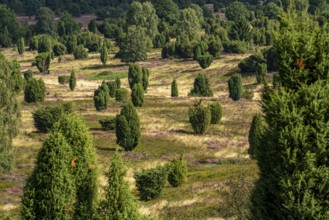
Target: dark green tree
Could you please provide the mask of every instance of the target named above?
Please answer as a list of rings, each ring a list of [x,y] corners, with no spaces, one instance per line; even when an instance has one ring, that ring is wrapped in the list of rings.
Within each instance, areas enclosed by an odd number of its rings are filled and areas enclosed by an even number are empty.
[[[80,24],[76,21],[72,15],[66,12],[64,12],[64,13],[60,19],[60,20],[58,23],[58,35],[62,37],[63,36],[68,35],[75,34],[80,32]]]
[[[179,95],[178,90],[176,79],[174,79],[171,84],[171,97],[178,97],[178,93]]]
[[[262,53],[258,52],[257,52],[252,55],[242,60],[238,65],[238,66],[241,71],[241,73],[255,73],[257,70],[259,64],[262,64],[266,62]]]
[[[13,138],[17,135],[18,131],[18,125],[20,117],[20,109],[19,104],[16,98],[16,92],[14,88],[15,83],[13,81],[12,75],[13,71],[10,64],[0,52],[0,95],[1,99],[0,106],[0,135],[1,139],[0,144],[0,174],[11,169],[13,161],[13,153],[12,142]]]
[[[72,219],[73,215],[71,209],[73,208],[76,191],[75,181],[70,161],[72,160],[73,156],[72,148],[67,142],[64,136],[59,132],[56,131],[51,133],[47,139],[44,142],[38,155],[36,165],[31,176],[28,179],[23,191],[21,218],[24,219]]]
[[[38,37],[38,49],[37,47],[38,53],[48,52],[51,52],[53,48],[53,44],[54,40],[50,35],[43,34],[41,35],[36,36]]]
[[[109,100],[109,91],[108,86],[104,83],[96,89],[94,93],[94,104],[97,111],[101,111],[107,109]]]
[[[37,33],[42,34],[48,34],[51,36],[56,36],[57,34],[57,26],[55,20],[55,16],[54,12],[50,9],[46,7],[40,7],[37,13],[37,18],[36,16],[37,22],[35,28]]]
[[[218,124],[222,117],[223,113],[223,109],[221,105],[219,104],[221,103],[215,102],[217,103],[213,103],[209,105],[209,106],[211,113],[211,124]]]
[[[243,19],[247,19],[250,17],[250,13],[243,2],[235,1],[229,5],[226,10],[225,14],[228,20],[235,21],[237,21]]]
[[[103,65],[106,65],[108,57],[108,52],[106,44],[103,42],[103,44],[100,55],[101,63],[102,61]]]
[[[43,102],[44,100],[45,94],[45,90],[46,90],[44,81],[41,79],[37,80],[33,78],[29,80],[28,79],[24,92],[24,100],[29,103],[34,102]]]
[[[259,114],[255,114],[252,119],[251,125],[249,130],[249,134],[248,138],[249,146],[248,152],[251,158],[255,158],[255,151],[262,148],[261,142],[263,141],[261,140],[264,133],[264,124],[263,117]]]
[[[198,57],[197,60],[199,64],[202,69],[205,69],[209,67],[213,61],[213,56],[208,53],[204,55]]]
[[[25,43],[24,38],[20,38],[17,44],[18,53],[21,55],[25,52]]]
[[[233,99],[232,100],[236,101],[240,99],[242,97],[243,93],[243,87],[242,83],[241,76],[240,74],[234,73],[230,78],[228,82],[229,93],[229,97]]]
[[[9,9],[5,5],[1,4],[0,7],[0,46],[5,47],[9,47],[14,41],[14,43],[18,41],[21,36],[20,33],[20,27],[17,21],[15,13]]]
[[[143,67],[142,70],[143,77],[142,78],[142,84],[145,92],[146,92],[149,85],[149,81],[150,73],[149,69],[145,67]]]
[[[65,45],[61,43],[56,43],[53,47],[53,51],[55,56],[61,56],[66,54],[66,51],[67,49]]]
[[[203,74],[199,74],[196,78],[194,82],[194,86],[192,90],[190,91],[190,95],[194,96],[198,96],[209,97],[213,96],[213,93],[211,89],[209,84],[209,80],[207,76],[208,75]]]
[[[49,73],[49,71],[51,60],[51,53],[49,52],[43,52],[45,53],[40,53],[36,56],[35,60],[32,64],[33,66],[37,66],[37,67],[41,74],[42,73]]]
[[[163,19],[168,22],[173,22],[178,18],[179,14],[179,9],[177,5],[171,0],[152,0],[151,3],[153,4],[157,14],[160,19]]]
[[[195,133],[198,134],[205,134],[207,131],[211,123],[211,113],[210,108],[203,105],[202,104],[202,100],[198,101],[200,102],[195,103],[195,105],[191,107],[190,108],[188,113],[189,117],[189,120]]]
[[[265,83],[265,79],[267,71],[267,65],[265,64],[258,64],[256,70],[256,79],[258,84],[263,83]]]
[[[135,109],[135,108],[132,103],[126,103],[128,104],[124,105],[120,113],[121,114],[117,116],[116,121],[116,130],[117,144],[122,147],[127,151],[130,151],[134,149],[138,144],[141,136],[140,129],[140,123],[139,118]]]
[[[169,168],[168,177],[168,181],[173,187],[177,187],[181,185],[185,182],[187,181],[187,172],[188,174],[187,164],[185,159],[182,155],[179,159],[175,159],[170,163]]]
[[[137,64],[135,64],[131,63],[130,65],[129,63],[128,78],[129,85],[131,89],[133,88],[135,84],[142,83],[143,83],[143,72],[141,67]]]
[[[115,96],[115,100],[118,101],[126,102],[129,98],[129,94],[128,90],[124,88],[119,88],[121,89],[117,89],[116,92]]]
[[[140,83],[136,84],[135,84],[133,88],[131,93],[131,97],[132,103],[133,103],[135,107],[142,107],[144,103],[144,89],[142,84]]]
[[[71,91],[75,91],[74,90],[76,86],[76,77],[75,72],[76,71],[72,70],[70,75],[69,82],[69,86]]]
[[[77,46],[74,52],[74,56],[75,60],[83,60],[88,58],[88,53],[84,46],[82,45],[78,45],[80,46]]]
[[[100,215],[101,219],[110,220],[136,220],[140,219],[140,215],[138,211],[137,206],[131,193],[128,185],[124,179],[126,174],[127,170],[121,157],[117,151],[112,158],[111,164],[108,173],[106,174],[108,179],[108,185],[105,190],[105,200],[102,201],[101,206],[101,210]]]

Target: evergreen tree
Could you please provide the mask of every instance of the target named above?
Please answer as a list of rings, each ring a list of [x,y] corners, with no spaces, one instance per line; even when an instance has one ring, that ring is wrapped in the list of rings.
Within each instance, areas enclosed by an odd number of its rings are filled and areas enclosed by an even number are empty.
[[[259,114],[255,114],[253,117],[251,125],[249,130],[249,134],[248,138],[249,146],[248,152],[251,158],[255,158],[255,151],[257,151],[257,149],[261,149],[261,141],[264,129],[263,119],[261,115]]]
[[[75,71],[72,70],[71,74],[70,75],[69,82],[69,86],[71,91],[75,91],[74,90],[76,86],[76,78]]]
[[[14,84],[12,76],[12,69],[10,64],[0,52],[0,95],[1,99],[0,106],[0,135],[1,139],[0,144],[0,174],[11,169],[13,161],[13,153],[12,142],[13,138],[17,135],[18,131],[18,124],[20,116],[20,109],[19,104],[16,98],[16,92],[14,88]]]
[[[197,60],[199,64],[202,69],[205,69],[209,67],[213,61],[213,56],[208,53],[206,54],[198,57]]]
[[[176,79],[174,79],[171,84],[171,97],[178,97],[178,93],[179,95],[178,90]]]
[[[130,88],[133,89],[134,85],[139,83],[143,83],[143,73],[142,69],[138,64],[134,64],[132,63],[130,64],[129,65],[128,76],[128,80]]]
[[[142,107],[144,103],[144,89],[142,84],[140,83],[136,84],[135,84],[132,90],[131,96],[132,102],[133,103],[135,107]]]
[[[130,151],[134,149],[138,144],[140,139],[141,134],[140,131],[140,123],[139,118],[135,109],[135,108],[132,103],[127,103],[122,109],[120,113],[121,114],[117,116],[116,121],[116,130],[117,144],[124,148],[126,151]]]
[[[104,65],[106,65],[108,57],[108,53],[106,44],[103,42],[103,45],[101,51],[101,55],[100,57],[103,64]]]
[[[18,53],[21,55],[25,52],[25,43],[24,38],[20,38],[17,44]]]
[[[177,187],[181,185],[185,182],[187,181],[187,171],[188,173],[186,161],[184,157],[182,155],[179,159],[175,159],[171,162],[169,166],[168,181],[173,187]]]
[[[99,111],[107,109],[109,100],[109,91],[108,87],[104,82],[101,86],[100,85],[96,91],[95,89],[94,96],[94,104],[97,111]]]
[[[119,77],[116,77],[115,84],[116,82],[116,88],[119,89],[121,88],[121,81]]]
[[[258,64],[256,70],[256,79],[258,84],[265,83],[265,79],[267,71],[267,65],[265,64]]]
[[[148,68],[144,67],[142,69],[143,76],[142,79],[142,84],[145,92],[146,92],[149,85],[149,80],[150,72]]]
[[[267,126],[262,137],[261,146],[255,152],[260,172],[260,176],[252,197],[251,219],[328,219],[329,208],[328,161],[329,156],[328,145],[328,116],[329,112],[328,95],[329,91],[328,74],[329,65],[328,58],[329,50],[327,46],[329,42],[327,29],[319,27],[318,23],[308,16],[305,10],[297,13],[293,9],[289,9],[289,13],[281,16],[281,28],[275,35],[274,47],[279,57],[279,65],[278,86],[275,90],[266,86],[262,98],[262,108]]]
[[[236,73],[232,75],[228,82],[229,92],[229,97],[233,99],[232,100],[236,101],[240,99],[242,97],[243,91],[243,87],[241,77],[241,75]]]
[[[108,185],[105,191],[105,200],[102,201],[101,205],[101,209],[100,218],[107,220],[136,220],[140,219],[140,216],[132,194],[131,193],[128,185],[124,180],[127,170],[121,157],[117,151],[112,158],[112,159],[109,171],[107,174],[108,181]]]
[[[51,60],[51,56],[50,52],[43,52],[45,53],[40,53],[36,56],[35,60],[32,64],[33,66],[37,66],[37,67],[41,74],[42,73],[49,73],[50,64]]]
[[[37,13],[37,18],[36,16],[37,22],[35,28],[37,33],[42,34],[48,34],[51,36],[56,36],[57,34],[57,28],[55,20],[55,16],[54,12],[50,9],[46,7],[40,7]]]
[[[17,42],[21,36],[21,32],[20,34],[21,29],[19,24],[16,18],[16,14],[3,4],[1,4],[0,7],[0,46],[4,47],[8,47],[10,46],[12,42]]]
[[[198,101],[192,108],[191,106],[188,113],[189,117],[189,120],[195,133],[198,134],[205,134],[207,131],[210,125],[211,121],[211,115],[210,108],[207,107],[202,105],[202,100]]]
[[[221,103],[213,103],[209,105],[209,106],[211,113],[211,124],[218,124],[222,117],[223,111],[223,109],[221,105],[219,104]]]
[[[36,102],[42,102],[44,101],[45,93],[45,84],[43,80],[41,79],[37,80],[33,78],[29,80],[28,79],[24,92],[24,101],[29,102],[27,103]]]
[[[98,175],[98,168],[95,149],[92,142],[92,138],[84,121],[78,116],[73,114],[63,116],[58,123],[56,123],[53,130],[60,133],[65,137],[66,141],[72,148],[73,156],[70,161],[73,168],[73,173],[75,181],[76,189],[75,203],[73,209],[73,219],[91,219],[95,216],[98,204],[98,185],[97,181]]]
[[[75,50],[73,55],[74,55],[75,60],[83,60],[88,58],[88,53],[86,49],[85,49],[83,45],[78,45],[80,46],[77,46]]]
[[[72,149],[63,135],[59,132],[52,132],[44,142],[38,155],[36,165],[31,176],[28,179],[23,192],[22,206],[21,215],[22,219],[72,219],[72,212],[76,190],[72,169],[74,169],[75,164],[71,164],[71,160],[73,160],[73,156]]]

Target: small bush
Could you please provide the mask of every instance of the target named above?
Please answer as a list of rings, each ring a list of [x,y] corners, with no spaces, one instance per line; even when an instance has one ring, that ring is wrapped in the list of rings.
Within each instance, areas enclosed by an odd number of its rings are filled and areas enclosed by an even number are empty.
[[[218,124],[222,117],[223,111],[223,110],[222,106],[218,103],[213,103],[208,107],[210,107],[211,115],[211,124]]]
[[[243,87],[241,77],[241,75],[236,73],[232,75],[228,82],[229,92],[229,97],[233,99],[232,100],[236,101],[240,99],[242,97],[243,93]]]
[[[195,133],[198,134],[205,134],[207,131],[210,125],[211,121],[211,115],[210,108],[207,107],[202,105],[201,101],[197,103],[192,107],[191,106],[188,113],[189,117],[189,120]]]
[[[69,82],[69,86],[71,91],[75,91],[74,90],[76,86],[76,76],[74,71],[72,70],[71,74],[70,75]]]
[[[213,56],[207,53],[207,54],[198,57],[197,60],[199,64],[202,69],[205,69],[209,67],[213,61]]]
[[[38,53],[44,53],[51,52],[52,50],[52,38],[48,35],[40,35],[38,40],[38,49],[37,47]]]
[[[53,50],[55,56],[61,56],[66,54],[66,46],[64,44],[58,43],[54,45]]]
[[[151,169],[142,171],[134,174],[134,177],[136,181],[136,186],[139,193],[139,195],[140,199],[144,201],[148,201],[156,198],[159,197],[166,183],[167,179],[168,172],[166,167],[161,166]]]
[[[259,52],[256,53],[244,59],[239,63],[238,67],[240,68],[242,74],[243,73],[255,73],[257,70],[258,65],[261,64],[265,63],[265,60],[263,54]]]
[[[18,41],[17,46],[18,52],[21,56],[25,51],[25,43],[24,38],[20,38]]]
[[[33,66],[37,66],[37,67],[41,74],[42,73],[49,73],[49,69],[51,60],[51,53],[49,52],[43,52],[45,53],[40,53],[36,56],[35,60],[32,64]]]
[[[173,58],[175,55],[175,43],[168,43],[163,47],[162,52],[162,59]]]
[[[117,86],[117,82],[115,81],[111,81],[113,82],[107,82],[106,85],[108,86],[109,90],[109,94],[111,98],[114,98],[116,95]]]
[[[24,78],[27,82],[30,78],[31,80],[34,76],[33,72],[31,71],[33,70],[28,70],[28,71],[24,73]]]
[[[264,63],[260,64],[258,64],[256,70],[256,79],[258,84],[265,83],[265,79],[267,71],[267,65]]]
[[[247,46],[243,42],[239,41],[227,41],[223,43],[223,47],[225,52],[228,53],[244,54],[248,52]]]
[[[105,84],[101,84],[103,85],[99,86],[97,90],[95,90],[94,95],[94,104],[97,111],[99,111],[107,109],[109,100],[109,92],[108,88]]]
[[[194,83],[194,88],[190,91],[189,95],[194,96],[198,96],[209,97],[213,96],[213,93],[211,89],[209,84],[209,80],[207,76],[204,74],[199,74],[195,80]]]
[[[111,116],[109,117],[107,117],[101,120],[99,120],[99,122],[101,125],[103,130],[107,131],[114,130],[116,125],[116,118]]]
[[[45,85],[43,80],[41,79],[37,80],[33,78],[29,80],[28,79],[24,92],[24,100],[29,103],[34,102],[42,102],[44,101],[45,93]]]
[[[128,101],[129,97],[129,92],[128,90],[124,88],[121,88],[116,90],[115,99],[116,101],[120,101],[124,102]]]
[[[178,90],[176,79],[175,78],[172,82],[171,87],[171,97],[178,97],[178,93],[179,95]]]
[[[58,106],[50,107],[48,106],[37,109],[33,114],[34,125],[38,130],[38,131],[43,133],[47,133],[52,129],[54,124],[59,121],[63,114],[72,113],[72,105],[71,103],[67,103]]]
[[[168,181],[173,187],[177,187],[181,185],[185,182],[187,181],[187,171],[188,173],[186,161],[184,157],[179,158],[181,159],[175,159],[170,163],[169,168],[168,177]]]
[[[150,72],[148,68],[144,67],[143,66],[142,71],[143,75],[142,82],[144,90],[144,92],[146,92],[149,85],[149,80]]]
[[[58,83],[62,85],[70,83],[69,82],[70,76],[62,75],[63,76],[58,76]]]
[[[135,84],[132,90],[131,96],[132,102],[133,103],[135,107],[142,107],[144,103],[144,89],[142,84],[140,83],[136,84]]]
[[[79,47],[78,45],[74,52],[74,56],[75,60],[80,60],[87,59],[88,57],[88,53],[86,49],[85,49],[83,45],[79,45]]]
[[[252,122],[250,127],[249,132],[248,138],[249,146],[248,152],[251,158],[255,158],[256,153],[255,152],[257,151],[258,147],[261,147],[261,142],[262,136],[264,132],[264,128],[263,119],[261,115],[259,114],[255,114],[253,117]]]

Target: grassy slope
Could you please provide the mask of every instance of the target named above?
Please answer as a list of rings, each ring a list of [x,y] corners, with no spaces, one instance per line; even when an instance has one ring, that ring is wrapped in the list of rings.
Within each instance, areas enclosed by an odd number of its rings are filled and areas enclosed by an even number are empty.
[[[169,60],[161,60],[161,51],[153,50],[149,55],[149,59],[139,64],[151,69],[150,86],[146,96],[145,107],[137,109],[141,120],[142,140],[139,146],[132,152],[122,152],[129,168],[127,179],[136,195],[133,176],[134,171],[166,163],[180,154],[185,154],[189,164],[189,182],[178,189],[166,185],[161,198],[148,202],[140,202],[140,212],[165,219],[213,219],[222,215],[218,209],[222,201],[219,194],[220,189],[227,179],[239,172],[249,169],[256,170],[255,162],[249,160],[247,154],[248,143],[247,138],[250,122],[253,114],[259,110],[257,94],[260,89],[255,83],[255,77],[244,77],[243,81],[246,86],[256,92],[252,101],[244,99],[234,102],[228,98],[227,81],[231,73],[237,71],[237,63],[247,55],[224,55],[222,59],[216,60],[208,69],[203,71],[195,61]],[[106,71],[123,74],[129,68],[118,60],[111,59],[107,66],[102,66],[98,54],[90,54],[89,59],[84,61],[75,61],[71,55],[63,56],[63,62],[59,64],[55,58],[51,65],[51,75],[35,75],[44,79],[47,87],[46,102],[39,105],[48,105],[60,101],[72,101],[78,114],[84,117],[94,139],[94,144],[97,150],[101,174],[108,168],[111,156],[116,148],[114,132],[105,132],[101,130],[97,120],[109,115],[115,116],[120,110],[120,104],[111,99],[109,108],[102,112],[96,112],[92,100],[93,93],[102,80],[87,80],[100,73]],[[18,219],[20,199],[26,179],[32,171],[37,153],[46,135],[37,133],[33,125],[31,114],[37,107],[33,105],[22,104],[22,121],[19,136],[14,140],[16,162],[12,171],[0,177],[0,218]],[[188,92],[192,87],[195,76],[202,71],[208,74],[214,93],[214,97],[204,99],[205,103],[216,101],[220,102],[224,109],[224,116],[219,125],[212,125],[207,134],[203,136],[194,135],[187,116],[188,107],[195,102],[196,98],[187,97]],[[30,66],[35,54],[28,52],[21,57],[11,50],[5,50],[5,54],[8,59],[19,59],[23,71],[30,69],[37,70]],[[73,68],[76,72],[78,80],[75,92],[70,92],[67,85],[59,85],[57,81],[58,75],[68,75]],[[175,99],[170,98],[170,84],[173,78],[177,79],[180,97]],[[106,184],[106,180],[102,174],[99,178],[102,185]],[[129,86],[125,77],[122,81],[123,88]]]

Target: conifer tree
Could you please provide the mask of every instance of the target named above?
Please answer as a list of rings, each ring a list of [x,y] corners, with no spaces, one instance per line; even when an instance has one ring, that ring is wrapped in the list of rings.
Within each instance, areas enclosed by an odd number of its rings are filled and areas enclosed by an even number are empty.
[[[71,74],[70,75],[69,82],[69,86],[71,91],[75,91],[74,90],[76,86],[76,78],[75,71],[72,70]]]
[[[21,55],[25,52],[25,43],[24,38],[20,38],[17,44],[18,53]]]
[[[243,87],[241,77],[241,75],[236,73],[232,75],[228,82],[229,92],[229,97],[233,99],[232,100],[236,101],[240,99],[242,97],[243,93]]]
[[[209,106],[211,113],[211,124],[218,124],[222,117],[223,111],[223,109],[221,105],[219,104],[221,103],[213,103],[209,105]]]
[[[107,220],[137,220],[141,218],[138,212],[137,206],[131,193],[128,185],[124,179],[126,174],[127,170],[121,157],[117,151],[112,158],[112,159],[109,171],[106,175],[108,179],[108,185],[105,191],[105,200],[102,201],[101,205],[101,209],[100,218]]]
[[[178,97],[178,89],[176,79],[174,79],[171,84],[171,97]]]
[[[108,87],[104,82],[101,86],[100,85],[96,91],[95,89],[94,96],[94,104],[97,111],[99,111],[107,109],[109,100],[109,91]]]
[[[107,47],[104,41],[103,44],[101,51],[101,55],[100,57],[103,64],[104,65],[106,65],[108,57],[108,52]]]
[[[131,97],[133,103],[135,107],[142,107],[144,103],[144,89],[142,84],[140,83],[136,84],[135,84],[132,90]]]
[[[138,145],[140,138],[141,135],[140,130],[140,122],[135,108],[132,103],[127,103],[122,109],[120,113],[121,114],[117,116],[116,121],[116,130],[117,144],[122,147],[127,151],[131,151],[132,150]]]
[[[327,27],[322,27],[308,15],[306,11],[296,12],[292,7],[288,13],[281,16],[281,27],[275,35],[274,46],[279,58],[279,64],[278,87],[274,89],[266,87],[262,96],[262,106],[265,120],[267,125],[262,137],[261,146],[255,152],[260,172],[260,176],[252,196],[251,219],[328,219],[329,208],[328,161],[329,156],[328,145],[328,126],[329,104],[328,100],[329,86],[328,72],[329,66],[328,58],[329,54],[329,41]]]
[[[198,134],[205,134],[207,131],[211,123],[211,113],[210,108],[207,107],[202,105],[202,100],[201,100],[194,105],[195,106],[190,107],[188,114],[189,116],[189,120],[195,133]]]
[[[116,77],[115,84],[116,82],[116,88],[119,89],[121,88],[121,81],[119,77]]]
[[[143,66],[142,71],[143,75],[142,82],[143,87],[145,92],[146,92],[149,85],[149,80],[150,72],[148,68],[144,67]]]
[[[264,127],[263,123],[263,119],[261,115],[259,114],[255,114],[253,117],[249,132],[248,140],[249,142],[249,147],[248,152],[251,158],[254,158],[255,156],[255,151],[257,151],[257,149],[262,147],[261,145],[261,141],[263,133]]]
[[[209,80],[207,76],[208,75],[203,74],[199,74],[195,79],[194,83],[194,87],[193,88],[190,92],[190,95],[194,96],[211,97],[213,96],[213,93],[211,89],[209,84]]]
[[[71,158],[71,166],[73,166],[73,173],[75,181],[76,190],[75,203],[73,209],[73,219],[92,219],[95,215],[98,208],[98,185],[97,181],[98,175],[98,167],[95,149],[93,145],[91,136],[85,123],[80,117],[74,114],[68,114],[61,118],[59,122],[54,125],[54,132],[60,132],[64,136],[67,143],[71,146],[73,154],[73,158]]]
[[[184,157],[182,156],[178,159],[174,159],[170,164],[168,176],[168,181],[173,187],[177,187],[181,185],[185,182],[187,181],[187,171],[188,173],[186,161]]]
[[[129,85],[132,90],[134,86],[134,85],[138,83],[143,83],[143,72],[141,67],[137,64],[131,63],[130,65],[129,63],[128,79]]]
[[[75,168],[73,163],[71,164],[73,157],[72,149],[67,142],[64,136],[59,132],[52,132],[44,142],[38,155],[36,165],[24,188],[23,194],[21,215],[22,219],[73,219],[72,210],[74,206],[74,200],[76,192],[75,183],[72,170]]]
[[[33,78],[27,81],[24,92],[24,100],[29,103],[34,102],[42,102],[44,101],[45,93],[45,84],[43,80],[41,79],[37,80]]]
[[[1,139],[0,144],[0,174],[11,169],[13,161],[13,156],[12,139],[16,136],[18,132],[18,128],[17,128],[20,116],[20,109],[19,104],[16,98],[17,92],[14,87],[15,83],[13,81],[12,75],[13,71],[12,67],[2,54],[0,52],[0,95],[1,99],[0,104],[0,135]]]

